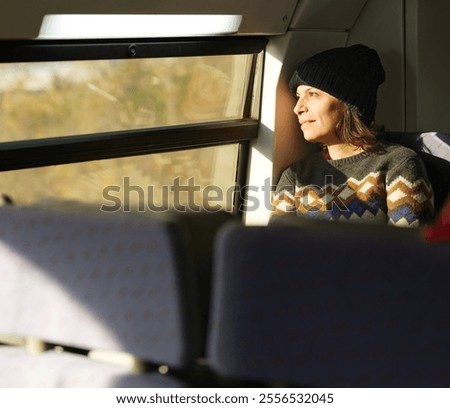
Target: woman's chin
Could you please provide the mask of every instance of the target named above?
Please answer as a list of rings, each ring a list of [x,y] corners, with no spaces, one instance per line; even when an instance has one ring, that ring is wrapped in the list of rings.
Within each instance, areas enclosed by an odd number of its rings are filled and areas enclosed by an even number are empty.
[[[312,143],[318,143],[319,141],[317,137],[317,135],[314,135],[307,132],[305,133],[304,131],[303,135],[305,140]]]

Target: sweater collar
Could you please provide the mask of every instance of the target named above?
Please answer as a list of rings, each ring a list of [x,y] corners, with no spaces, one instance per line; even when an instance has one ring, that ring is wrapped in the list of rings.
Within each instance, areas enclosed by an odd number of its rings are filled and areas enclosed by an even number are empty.
[[[368,156],[371,154],[367,152],[363,152],[350,156],[340,159],[326,159],[324,156],[323,152],[320,152],[320,156],[328,163],[336,167],[344,166],[345,165],[355,163]]]

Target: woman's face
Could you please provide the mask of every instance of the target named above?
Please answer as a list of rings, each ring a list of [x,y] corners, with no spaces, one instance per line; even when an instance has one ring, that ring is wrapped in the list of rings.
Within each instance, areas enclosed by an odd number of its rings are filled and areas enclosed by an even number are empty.
[[[297,96],[298,100],[294,108],[294,112],[297,116],[303,133],[306,140],[312,142],[321,143],[329,146],[338,143],[342,143],[336,133],[337,125],[343,117],[344,107],[344,103],[327,93],[316,88],[306,85],[300,85],[297,89]]]

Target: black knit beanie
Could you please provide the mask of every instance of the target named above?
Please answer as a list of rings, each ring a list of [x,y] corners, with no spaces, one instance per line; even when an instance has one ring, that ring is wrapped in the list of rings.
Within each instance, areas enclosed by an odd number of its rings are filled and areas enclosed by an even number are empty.
[[[374,120],[377,101],[377,92],[379,85],[383,83],[385,78],[385,73],[379,57],[376,51],[364,45],[358,44],[347,47],[336,48],[324,51],[313,56],[304,61],[298,66],[289,83],[290,90],[295,94],[297,87],[302,84],[311,86],[324,91],[346,103],[356,108],[364,123],[369,126]]]

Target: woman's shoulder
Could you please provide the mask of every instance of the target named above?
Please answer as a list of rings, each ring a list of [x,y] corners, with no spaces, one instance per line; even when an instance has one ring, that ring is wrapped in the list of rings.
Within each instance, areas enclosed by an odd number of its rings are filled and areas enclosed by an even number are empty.
[[[412,149],[401,145],[389,142],[383,142],[383,149],[379,158],[380,162],[377,164],[386,171],[389,177],[396,177],[400,175],[409,179],[415,179],[423,177],[428,180],[427,171],[423,160],[419,154]]]
[[[399,144],[394,143],[385,141],[380,141],[377,145],[374,155],[379,157],[379,159],[388,161],[394,164],[398,164],[410,160],[415,160],[420,159],[419,155],[412,149]]]

